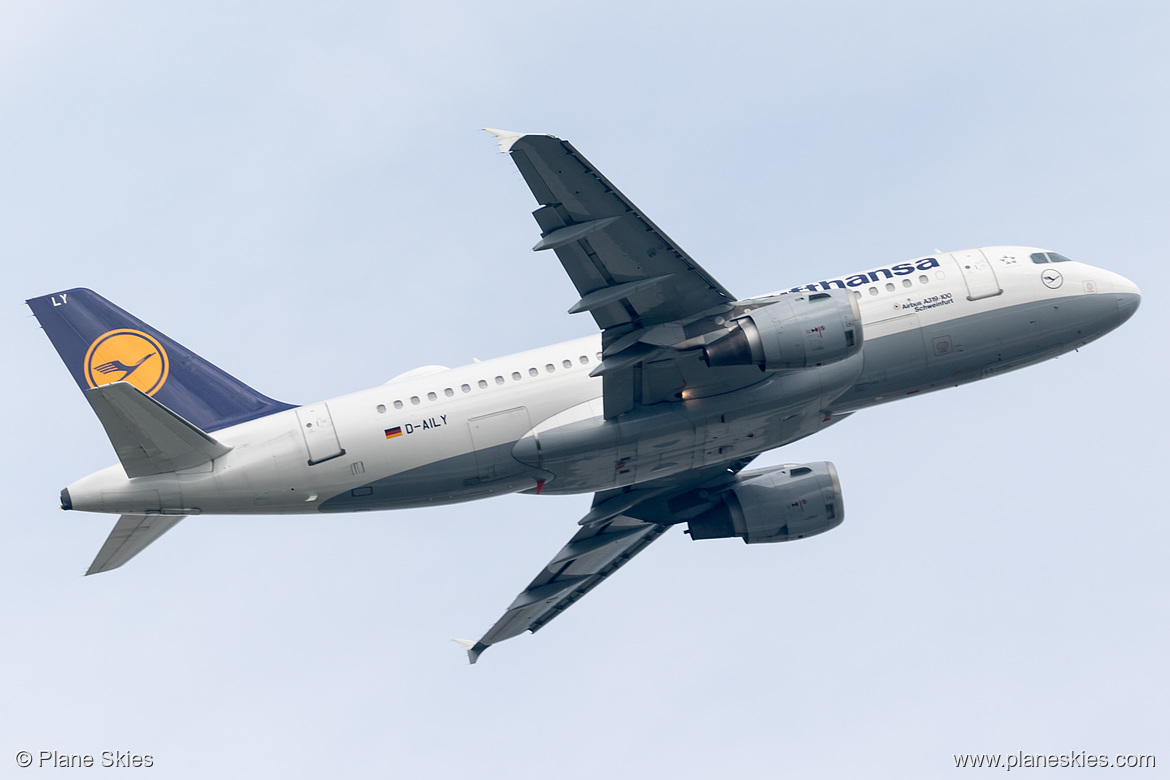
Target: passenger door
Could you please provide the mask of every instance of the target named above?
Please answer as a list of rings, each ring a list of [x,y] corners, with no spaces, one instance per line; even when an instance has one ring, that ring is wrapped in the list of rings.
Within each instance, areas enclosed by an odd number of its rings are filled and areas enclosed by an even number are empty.
[[[345,450],[341,447],[327,403],[322,403],[298,408],[296,411],[309,456],[308,461],[309,465],[315,465],[344,454]]]
[[[1001,294],[1002,290],[991,263],[979,248],[951,254],[964,278],[969,293],[967,299],[973,301],[995,296]]]

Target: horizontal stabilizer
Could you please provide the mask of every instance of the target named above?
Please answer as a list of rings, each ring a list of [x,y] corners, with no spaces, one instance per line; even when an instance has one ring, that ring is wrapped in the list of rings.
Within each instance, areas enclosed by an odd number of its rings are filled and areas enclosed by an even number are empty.
[[[221,443],[126,382],[116,382],[88,389],[86,395],[105,430],[128,477],[132,478],[172,472],[199,466],[227,453],[232,448]]]
[[[123,565],[177,524],[184,516],[153,515],[122,515],[86,573],[86,576],[115,569]]]

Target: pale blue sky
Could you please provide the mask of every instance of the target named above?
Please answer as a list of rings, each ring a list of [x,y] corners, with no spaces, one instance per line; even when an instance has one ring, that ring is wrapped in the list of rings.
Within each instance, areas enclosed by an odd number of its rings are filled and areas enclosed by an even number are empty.
[[[1162,3],[589,3],[203,3],[193,7],[121,2],[5,3],[0,4],[0,233],[8,355],[8,541],[0,604],[0,775],[19,750],[150,752],[156,777],[941,777],[957,752],[1153,753],[1170,765],[1165,481],[1164,362],[1159,315],[1165,304],[1170,10]],[[747,547],[734,540],[694,543],[675,531],[544,631],[495,647],[473,668],[450,636],[478,637],[575,529],[589,498],[514,497],[445,508],[339,517],[191,518],[123,570],[82,578],[114,519],[56,510],[60,487],[115,460],[109,442],[22,300],[72,286],[90,286],[267,394],[304,403],[374,385],[421,364],[456,365],[591,333],[592,320],[564,314],[577,296],[554,257],[528,251],[538,237],[529,192],[484,125],[565,136],[725,286],[742,297],[930,252],[993,244],[1036,244],[1124,274],[1143,288],[1143,307],[1125,327],[1077,353],[1009,376],[872,410],[763,461],[834,460],[848,506],[842,527],[806,542]]]

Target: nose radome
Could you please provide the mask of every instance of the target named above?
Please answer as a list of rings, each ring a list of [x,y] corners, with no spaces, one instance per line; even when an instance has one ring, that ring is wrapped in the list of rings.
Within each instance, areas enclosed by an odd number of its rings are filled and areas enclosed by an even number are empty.
[[[1131,281],[1119,275],[1115,275],[1113,282],[1114,290],[1117,299],[1119,322],[1123,323],[1133,316],[1139,306],[1141,299],[1140,289]]]

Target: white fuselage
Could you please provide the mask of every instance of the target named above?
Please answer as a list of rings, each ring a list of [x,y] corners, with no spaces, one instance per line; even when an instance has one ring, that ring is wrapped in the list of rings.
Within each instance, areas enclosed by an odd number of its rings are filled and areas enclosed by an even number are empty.
[[[653,404],[609,421],[602,416],[602,379],[589,377],[600,358],[601,336],[584,338],[453,369],[415,372],[381,386],[268,416],[214,432],[232,451],[192,471],[129,479],[117,464],[69,486],[73,509],[123,513],[298,513],[366,510],[458,502],[507,492],[595,492],[754,455],[806,436],[858,409],[918,393],[960,384],[1057,356],[1115,329],[1137,306],[1138,288],[1118,274],[1075,262],[1034,264],[1030,247],[990,247],[934,256],[848,276],[816,281],[772,296],[845,288],[858,297],[865,343],[860,353],[835,365],[796,371],[761,372],[758,384],[720,395]]]

